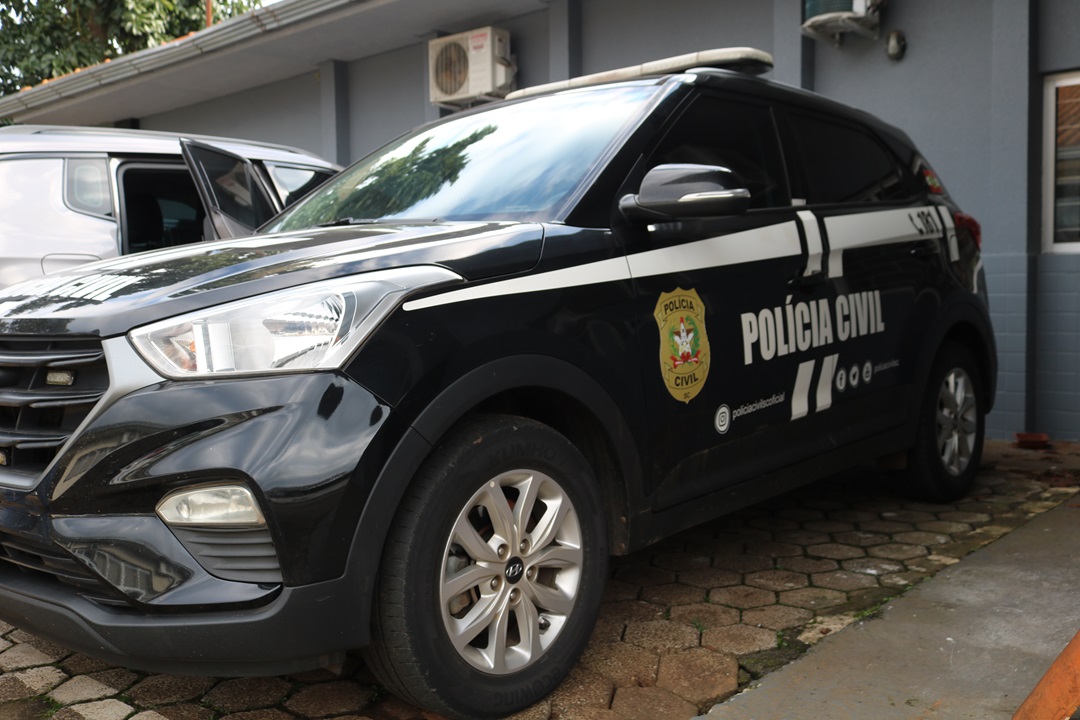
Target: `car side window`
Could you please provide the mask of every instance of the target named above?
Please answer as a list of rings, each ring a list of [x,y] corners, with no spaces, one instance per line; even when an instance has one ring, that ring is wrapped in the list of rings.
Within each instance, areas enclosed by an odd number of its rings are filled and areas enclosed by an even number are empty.
[[[650,158],[649,167],[667,163],[690,163],[722,166],[731,170],[744,182],[751,195],[750,210],[791,206],[783,163],[772,115],[767,106],[705,95],[698,98],[674,123]]]
[[[805,189],[805,199],[808,204],[871,203],[905,199],[911,196],[910,184],[906,182],[896,159],[870,132],[857,126],[808,115],[791,113],[788,119],[801,163]]]
[[[103,158],[68,158],[65,163],[65,202],[73,210],[94,215],[113,216],[113,202],[109,178],[108,161]]]
[[[129,165],[121,169],[124,253],[132,253],[198,242],[203,239],[203,220],[205,213],[193,181],[186,167],[179,165],[169,166]]]
[[[275,163],[265,162],[264,165],[282,202],[282,207],[288,207],[312,190],[333,176],[332,172],[314,168],[285,165]]]

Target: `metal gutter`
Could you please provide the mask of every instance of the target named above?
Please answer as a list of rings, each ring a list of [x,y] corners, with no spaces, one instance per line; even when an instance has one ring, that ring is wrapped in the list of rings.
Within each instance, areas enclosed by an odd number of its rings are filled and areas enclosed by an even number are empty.
[[[36,86],[0,98],[0,118],[8,117],[143,75],[167,68],[210,53],[216,52],[351,5],[385,5],[399,0],[282,0],[276,3],[224,21],[211,27],[148,49],[129,54],[46,81]]]

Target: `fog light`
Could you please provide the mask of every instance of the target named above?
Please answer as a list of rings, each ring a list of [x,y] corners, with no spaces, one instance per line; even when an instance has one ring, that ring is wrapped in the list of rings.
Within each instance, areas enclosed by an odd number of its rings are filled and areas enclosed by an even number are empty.
[[[265,526],[265,519],[251,491],[246,487],[239,485],[223,485],[196,488],[174,492],[167,496],[158,504],[156,511],[163,521],[170,525],[187,526],[235,526],[250,527]]]

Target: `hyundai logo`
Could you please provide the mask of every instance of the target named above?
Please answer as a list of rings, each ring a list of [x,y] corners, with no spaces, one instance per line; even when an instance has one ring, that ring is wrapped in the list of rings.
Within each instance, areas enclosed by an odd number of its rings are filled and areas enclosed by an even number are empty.
[[[524,562],[519,558],[515,557],[508,561],[504,573],[506,579],[509,584],[515,584],[522,578],[524,571]]]

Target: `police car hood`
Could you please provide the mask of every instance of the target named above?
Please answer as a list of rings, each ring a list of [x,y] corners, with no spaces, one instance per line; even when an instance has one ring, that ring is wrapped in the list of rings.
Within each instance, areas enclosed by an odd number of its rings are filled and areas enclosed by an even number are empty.
[[[239,299],[317,281],[393,267],[436,264],[455,271],[469,281],[529,271],[539,261],[544,228],[536,223],[450,222],[385,224],[323,228],[190,245],[85,265],[0,290],[0,333],[26,335],[71,335],[111,337],[150,322]]]

